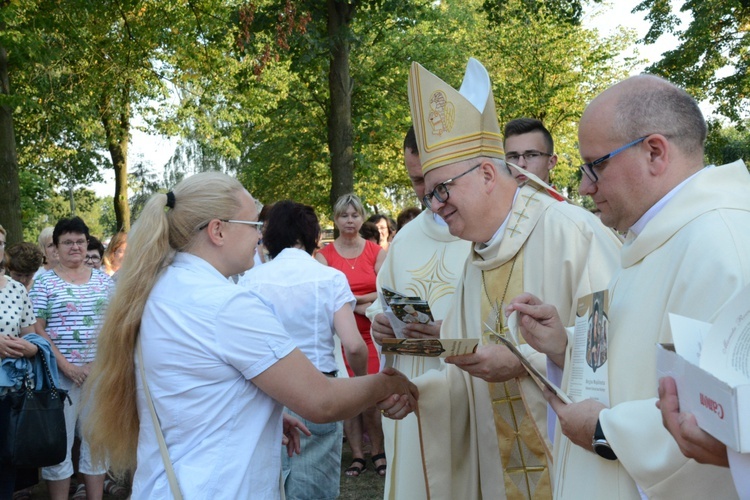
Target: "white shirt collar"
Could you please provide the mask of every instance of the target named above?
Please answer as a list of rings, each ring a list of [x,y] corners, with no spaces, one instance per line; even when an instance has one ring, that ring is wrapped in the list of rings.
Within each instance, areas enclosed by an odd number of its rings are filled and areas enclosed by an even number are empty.
[[[491,238],[487,242],[476,245],[481,249],[482,248],[490,246],[497,241],[501,240],[508,223],[513,210],[512,209],[515,203],[518,194],[521,188],[517,188],[515,192],[511,207],[505,219],[501,225]]]
[[[431,212],[434,220],[439,226],[443,227],[447,227],[447,224],[442,217],[437,214],[438,213]]]
[[[637,236],[642,232],[646,226],[666,205],[687,183],[702,172],[714,166],[710,165],[695,173],[676,186],[642,215],[642,217],[629,229]]]

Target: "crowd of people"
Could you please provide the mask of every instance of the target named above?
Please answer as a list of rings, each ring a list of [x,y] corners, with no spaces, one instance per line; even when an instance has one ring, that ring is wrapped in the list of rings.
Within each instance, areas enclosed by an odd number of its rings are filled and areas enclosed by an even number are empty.
[[[150,198],[129,234],[117,233],[105,247],[76,216],[40,232],[38,245],[24,242],[5,249],[6,233],[0,225],[0,357],[4,360],[31,359],[47,348],[57,362],[59,383],[71,397],[65,411],[68,453],[63,463],[41,469],[51,498],[101,498],[105,488],[120,487],[111,474],[126,478],[133,498],[241,498],[336,499],[339,495],[342,443],[346,438],[353,456],[344,473],[354,480],[371,467],[385,479],[385,499],[520,498],[750,498],[746,477],[750,460],[700,429],[691,415],[680,412],[676,382],[656,376],[656,344],[672,340],[667,318],[671,312],[710,322],[750,279],[750,175],[743,162],[704,167],[703,156],[707,125],[693,97],[665,80],[647,75],[631,77],[605,90],[588,105],[579,123],[581,195],[593,198],[596,215],[568,201],[551,183],[557,161],[552,135],[539,119],[519,118],[499,127],[489,73],[472,58],[459,91],[415,62],[410,69],[408,92],[412,123],[403,143],[404,163],[421,208],[408,207],[396,218],[367,214],[362,200],[353,192],[339,198],[332,209],[337,238],[324,245],[315,209],[288,199],[261,206],[235,178],[214,171],[197,174]],[[398,335],[381,293],[387,288],[428,302],[433,320],[401,325],[398,337],[430,340],[479,339],[474,353],[444,358],[381,354],[380,345]],[[526,363],[572,395],[586,366],[598,374],[606,394],[566,401],[528,376]],[[0,499],[12,497],[20,471],[5,463],[0,470]],[[582,298],[596,296],[582,339],[583,355],[575,351]],[[496,341],[497,335],[511,336],[511,328],[519,331],[513,350]],[[17,388],[5,384],[0,396]]]

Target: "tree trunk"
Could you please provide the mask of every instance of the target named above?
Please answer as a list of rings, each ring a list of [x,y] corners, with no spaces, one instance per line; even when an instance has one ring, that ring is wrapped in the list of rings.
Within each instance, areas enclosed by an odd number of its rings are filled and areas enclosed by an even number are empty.
[[[8,245],[18,242],[23,241],[20,194],[20,185],[13,123],[12,110],[9,106],[0,106],[0,223],[7,232],[6,239]],[[0,93],[5,96],[10,95],[10,88],[8,70],[7,52],[4,47],[0,45]]]
[[[128,173],[127,156],[129,140],[130,114],[129,91],[122,90],[122,99],[118,102],[116,98],[104,97],[101,113],[101,119],[105,131],[108,150],[110,154],[115,174],[115,182],[114,207],[116,219],[117,230],[128,232],[130,228],[130,209],[128,201]]]
[[[332,185],[330,195],[330,202],[332,207],[340,196],[353,191],[353,174],[354,164],[353,160],[351,99],[353,83],[350,78],[349,69],[350,38],[349,27],[356,10],[356,2],[327,0],[328,18],[328,36],[331,46],[331,58],[329,72],[330,107],[328,119],[328,142],[331,158]]]

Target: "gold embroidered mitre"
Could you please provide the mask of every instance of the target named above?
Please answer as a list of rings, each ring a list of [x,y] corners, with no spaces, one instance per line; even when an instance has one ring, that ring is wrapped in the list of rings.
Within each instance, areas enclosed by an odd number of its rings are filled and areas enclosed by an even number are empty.
[[[423,173],[442,166],[481,156],[504,159],[503,141],[496,113],[489,75],[483,65],[474,58],[469,58],[461,89],[457,91],[416,62],[412,63],[409,76],[408,93],[412,118],[421,160]]]

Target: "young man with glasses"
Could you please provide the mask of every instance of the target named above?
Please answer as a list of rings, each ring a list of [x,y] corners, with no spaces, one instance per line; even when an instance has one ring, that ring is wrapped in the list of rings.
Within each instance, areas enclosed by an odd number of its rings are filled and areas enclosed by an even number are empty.
[[[529,118],[520,118],[508,122],[503,129],[505,157],[507,162],[512,163],[535,175],[547,184],[550,184],[550,173],[557,163],[558,158],[554,151],[554,142],[550,133],[540,120]],[[529,179],[522,171],[514,170],[512,172],[518,183],[524,182]]]
[[[608,338],[609,405],[588,400],[564,406],[550,398],[561,424],[555,451],[555,498],[605,498],[617,499],[664,498],[736,498],[729,470],[700,464],[685,457],[662,422],[662,415],[654,404],[657,397],[656,343],[673,342],[667,315],[673,313],[711,323],[725,303],[750,283],[750,176],[742,160],[719,167],[703,167],[707,128],[696,100],[672,84],[652,75],[639,75],[619,83],[600,94],[586,108],[579,125],[579,147],[584,163],[580,194],[591,196],[601,213],[602,223],[627,234],[619,260],[621,267],[609,288],[610,298]],[[572,348],[553,308],[530,296],[511,307],[524,315],[525,336],[563,370],[562,390],[574,383],[579,366],[566,357]],[[664,420],[678,440],[683,439],[678,408],[666,404]],[[674,396],[674,387],[663,382],[662,390]]]
[[[425,183],[425,205],[445,220],[452,235],[474,242],[453,297],[453,305],[441,327],[441,338],[485,338],[476,353],[447,359],[448,363],[442,370],[431,370],[414,380],[420,389],[420,419],[428,493],[443,498],[551,498],[545,400],[516,357],[507,348],[488,342],[490,329],[501,332],[506,324],[502,306],[523,291],[536,291],[566,311],[566,324],[573,325],[577,298],[605,287],[616,265],[619,242],[591,213],[551,197],[546,188],[531,179],[520,187],[505,166],[500,128],[497,120],[489,76],[478,60],[470,59],[460,93],[414,62],[409,76],[409,98]],[[520,348],[536,362],[543,358],[524,344]],[[544,359],[536,365],[544,371]]]

